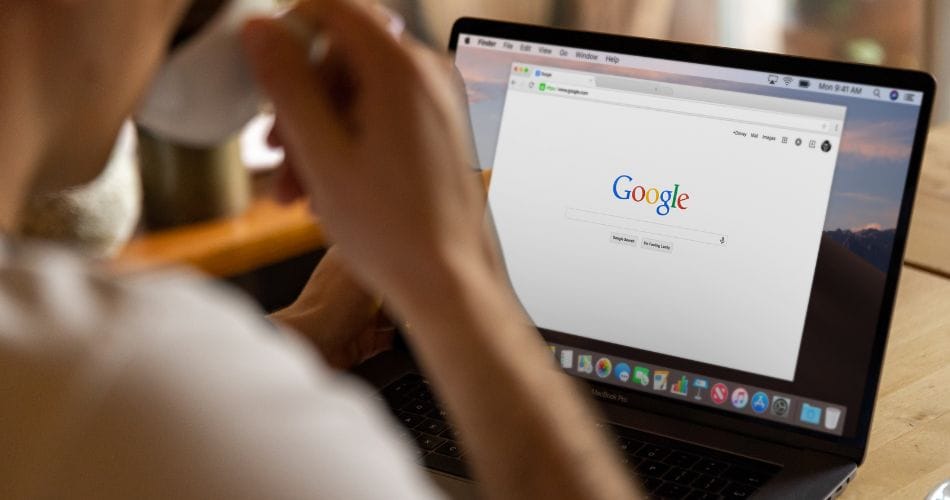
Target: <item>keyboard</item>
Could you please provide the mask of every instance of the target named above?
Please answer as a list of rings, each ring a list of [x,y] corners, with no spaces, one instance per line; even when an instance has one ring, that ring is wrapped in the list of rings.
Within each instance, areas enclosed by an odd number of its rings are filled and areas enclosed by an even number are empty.
[[[697,500],[744,499],[750,497],[780,470],[779,466],[620,426],[600,424],[613,433],[623,461],[634,478],[638,480],[650,499],[682,499]],[[455,476],[472,479],[464,460],[466,454],[459,444],[443,409],[434,396],[427,381],[419,374],[407,374],[384,388],[379,394],[401,423],[403,436],[417,443],[417,459],[428,468]]]

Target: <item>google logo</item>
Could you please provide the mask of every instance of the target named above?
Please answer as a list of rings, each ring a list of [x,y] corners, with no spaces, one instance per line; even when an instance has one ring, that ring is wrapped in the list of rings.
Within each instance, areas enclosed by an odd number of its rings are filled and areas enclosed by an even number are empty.
[[[650,205],[658,205],[655,212],[662,217],[668,215],[672,209],[687,210],[685,203],[690,197],[688,193],[679,193],[679,184],[674,184],[673,190],[667,189],[662,190],[654,187],[646,187],[642,185],[634,185],[634,181],[631,176],[623,174],[617,177],[613,182],[613,195],[619,200],[630,200],[637,203],[644,202]]]

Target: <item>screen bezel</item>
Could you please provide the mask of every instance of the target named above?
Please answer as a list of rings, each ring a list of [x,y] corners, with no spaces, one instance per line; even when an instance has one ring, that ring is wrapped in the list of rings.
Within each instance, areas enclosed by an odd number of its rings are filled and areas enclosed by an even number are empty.
[[[923,93],[889,265],[860,408],[847,410],[858,417],[857,431],[853,437],[830,435],[761,420],[750,416],[740,416],[601,383],[589,382],[600,389],[624,394],[635,408],[685,419],[755,437],[844,456],[860,463],[865,456],[870,428],[905,249],[913,202],[917,186],[936,85],[934,79],[925,72],[812,59],[792,56],[616,35],[553,28],[465,17],[458,19],[453,26],[448,48],[454,55],[460,33],[687,62],[741,69],[851,82],[914,91]],[[541,331],[547,340],[557,341],[550,333]]]

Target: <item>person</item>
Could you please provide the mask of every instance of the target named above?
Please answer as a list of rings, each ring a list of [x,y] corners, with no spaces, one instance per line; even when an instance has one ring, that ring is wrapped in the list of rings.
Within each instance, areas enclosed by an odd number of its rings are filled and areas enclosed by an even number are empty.
[[[556,365],[508,286],[493,241],[483,225],[483,192],[466,165],[468,142],[457,91],[445,62],[406,36],[392,37],[372,9],[344,0],[303,0],[292,10],[294,24],[325,35],[330,47],[324,62],[314,69],[299,30],[273,18],[251,21],[242,32],[248,60],[279,115],[273,139],[285,148],[289,162],[284,193],[305,192],[336,244],[295,304],[266,321],[246,298],[194,275],[179,272],[120,277],[95,269],[61,250],[5,237],[0,248],[0,424],[0,498],[433,498],[440,495],[426,480],[383,409],[361,385],[330,367],[301,340],[308,335],[332,364],[343,368],[378,350],[386,341],[366,333],[382,295],[390,314],[408,324],[407,338],[455,423],[470,463],[486,498],[631,498],[637,492],[595,421],[594,410]],[[92,179],[107,156],[114,136],[148,83],[187,4],[185,0],[2,0],[0,59],[7,70],[0,74],[0,150],[5,152],[4,182],[0,184],[0,229],[13,234],[26,191],[57,190]]]

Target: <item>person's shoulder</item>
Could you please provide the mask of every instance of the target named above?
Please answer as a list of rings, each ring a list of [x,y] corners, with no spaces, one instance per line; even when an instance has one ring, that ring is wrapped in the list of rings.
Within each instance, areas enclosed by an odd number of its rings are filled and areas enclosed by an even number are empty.
[[[112,276],[67,253],[36,247],[0,258],[0,393],[19,404],[4,411],[5,431],[0,429],[0,448],[30,451],[12,456],[0,471],[0,497],[31,497],[37,487],[93,496],[105,483],[122,498],[148,492],[155,498],[216,497],[241,498],[286,497],[432,498],[437,496],[416,470],[408,450],[396,437],[390,420],[362,386],[348,377],[335,376],[301,338],[272,326],[250,300],[200,275],[177,271],[125,277]],[[35,436],[59,436],[42,454],[33,454]],[[181,474],[185,471],[202,471],[200,476]],[[83,460],[65,460],[78,454]]]
[[[223,327],[243,324],[238,330],[247,330],[246,322],[251,322],[253,329],[267,328],[261,311],[247,298],[196,273],[180,269],[129,276],[114,275],[103,267],[64,249],[33,243],[23,243],[7,247],[0,262],[0,315],[0,337],[19,337],[25,342],[54,341],[61,344],[82,343],[108,339],[117,334],[133,338],[162,330],[193,330],[208,322],[223,323]]]

